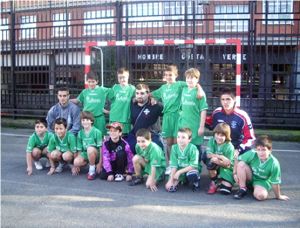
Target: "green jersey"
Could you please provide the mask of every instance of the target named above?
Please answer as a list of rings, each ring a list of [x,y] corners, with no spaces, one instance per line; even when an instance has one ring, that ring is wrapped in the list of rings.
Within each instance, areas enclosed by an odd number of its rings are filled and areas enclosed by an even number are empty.
[[[197,98],[197,88],[190,89],[188,88],[183,88],[181,99],[181,110],[179,122],[179,128],[181,128],[186,127],[191,129],[192,131],[192,140],[191,142],[196,145],[201,145],[203,142],[203,136],[198,136],[198,131],[200,124],[200,113],[203,111],[208,109],[208,106],[206,101],[206,97],[204,91],[203,92],[203,97],[200,99]]]
[[[33,149],[33,148],[37,148],[41,150],[48,146],[50,138],[52,137],[52,133],[46,131],[43,137],[44,138],[40,138],[35,131],[29,138],[27,145],[26,152],[31,153]]]
[[[53,150],[57,150],[63,153],[69,151],[70,151],[73,153],[77,152],[76,151],[76,138],[71,132],[67,131],[66,134],[63,139],[59,138],[56,134],[51,137],[48,146],[48,152],[52,152]]]
[[[87,152],[87,148],[90,146],[92,146],[98,149],[102,146],[102,135],[101,131],[94,127],[93,126],[88,134],[85,133],[84,129],[81,129],[78,134],[77,137],[77,149],[78,151]]]
[[[181,169],[190,166],[196,169],[200,172],[202,167],[200,162],[199,161],[199,152],[196,146],[190,143],[183,149],[185,150],[181,150],[178,144],[173,145],[171,150],[170,161],[170,167],[172,168]]]
[[[276,184],[280,184],[281,182],[281,172],[280,165],[277,159],[271,154],[270,154],[268,159],[266,161],[262,162],[259,158],[255,150],[251,150],[239,156],[238,159],[239,161],[243,161],[250,166],[251,169],[253,174],[252,179],[254,183],[257,181],[264,181],[271,185]]]
[[[132,99],[135,94],[135,87],[132,85],[122,86],[119,84],[115,84],[110,90],[108,95],[108,99],[112,102],[109,117],[109,121],[111,122],[115,122],[115,121],[123,123],[129,123],[131,122],[130,117],[131,114],[130,107]]]
[[[234,147],[232,143],[230,142],[224,142],[223,144],[219,145],[214,138],[210,138],[207,145],[206,150],[207,154],[213,154],[222,155],[229,159],[231,161],[231,165],[235,164],[234,163]]]
[[[185,82],[181,81],[177,81],[172,84],[166,84],[162,85],[159,89],[156,90],[151,93],[153,97],[157,100],[161,100],[163,104],[163,114],[172,112],[170,113],[178,112],[180,107],[180,101],[181,97],[182,89],[187,86]]]
[[[96,86],[95,89],[85,89],[81,92],[77,98],[83,105],[83,111],[87,111],[91,112],[94,116],[94,117],[98,117],[103,115],[103,110],[104,108],[107,95],[107,94],[109,90],[108,88]]]
[[[164,153],[161,148],[156,144],[152,142],[151,142],[148,147],[143,150],[137,143],[136,146],[136,154],[140,155],[142,157],[147,161],[150,166],[149,169],[151,166],[160,167],[166,167],[166,163]]]

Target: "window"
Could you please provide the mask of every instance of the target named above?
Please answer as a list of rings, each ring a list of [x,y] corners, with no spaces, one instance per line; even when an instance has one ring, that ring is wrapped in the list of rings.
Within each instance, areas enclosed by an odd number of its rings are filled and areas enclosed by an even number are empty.
[[[112,35],[114,31],[113,21],[114,23],[113,14],[113,10],[100,10],[96,11],[88,11],[84,13],[84,34],[82,35]]]
[[[53,14],[53,32],[52,36],[55,37],[64,37],[68,35],[69,36],[70,34],[70,27],[68,27],[68,34],[66,32],[66,21],[68,26],[69,25],[70,25],[71,14],[68,15],[69,17],[67,22],[66,14],[64,13],[56,13],[58,14]]]
[[[9,40],[9,27],[8,23],[9,25],[8,20],[9,22],[8,18],[1,18],[1,28],[0,26],[1,32],[1,40]]]
[[[216,6],[215,11],[214,20],[215,18],[214,25],[214,31],[217,32],[247,32],[248,30],[249,19],[250,19],[249,9],[248,5],[218,5],[220,6]]]
[[[36,15],[32,15],[28,16],[22,16],[21,19],[20,30],[21,28],[20,38],[23,39],[28,39],[35,38],[37,37],[36,20]]]
[[[264,0],[263,5],[263,19],[265,19],[266,17],[265,12],[266,14],[266,6],[268,6],[268,13],[267,18],[270,19],[272,19],[266,23],[271,24],[292,24],[293,22],[293,0],[284,0],[286,1],[280,0],[268,1],[268,5],[265,0]],[[265,21],[263,21],[263,24],[265,24]]]
[[[161,27],[163,26],[162,22],[163,18],[161,15],[162,9],[162,4],[158,2],[154,2],[150,3],[142,3],[128,4],[127,7],[129,8],[124,8],[124,14],[125,18],[128,12],[129,29],[130,28],[157,27]]]
[[[200,25],[202,24],[203,16],[203,5],[199,5],[196,1],[194,6],[193,1],[188,1],[186,2],[164,2],[163,6],[164,10],[163,14],[164,14],[165,25],[168,26],[184,26],[185,24],[185,16],[187,20],[187,25],[192,25],[195,20],[195,25]],[[193,16],[193,9],[195,9],[195,19]],[[187,7],[186,17],[185,15],[185,7]]]

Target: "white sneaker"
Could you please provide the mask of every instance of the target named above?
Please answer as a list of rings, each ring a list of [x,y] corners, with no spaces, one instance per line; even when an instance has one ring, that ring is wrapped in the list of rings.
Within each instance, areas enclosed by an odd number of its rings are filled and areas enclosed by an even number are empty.
[[[165,175],[170,175],[171,173],[171,167],[169,166],[166,168]]]
[[[116,182],[120,182],[124,180],[124,179],[123,175],[119,174],[116,174],[115,176],[115,180]]]
[[[56,173],[61,173],[62,172],[64,167],[64,163],[59,162],[59,163],[55,170]]]
[[[51,166],[51,165],[48,159],[46,159],[45,167],[48,168],[52,167]]]
[[[34,163],[37,170],[42,170],[43,168],[43,167],[40,161],[35,161]]]

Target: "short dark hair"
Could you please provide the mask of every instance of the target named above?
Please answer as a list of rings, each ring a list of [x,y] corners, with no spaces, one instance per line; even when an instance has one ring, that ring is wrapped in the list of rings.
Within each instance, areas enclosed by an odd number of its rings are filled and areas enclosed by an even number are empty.
[[[86,111],[82,111],[80,115],[80,119],[82,120],[83,119],[87,119],[92,121],[93,124],[94,122],[94,115],[90,112]]]
[[[272,141],[270,137],[266,135],[262,135],[258,137],[255,142],[255,147],[261,146],[263,147],[267,147],[270,151],[272,148]]]
[[[35,122],[35,125],[39,124],[43,124],[47,129],[47,123],[46,119],[42,118],[41,119],[37,119]]]
[[[94,72],[95,71],[89,71],[91,72],[87,73],[87,80],[90,79],[98,81],[98,77],[97,76]]]
[[[122,67],[117,70],[117,74],[124,74],[125,73],[129,75],[129,70],[127,68],[123,67]]]
[[[151,133],[148,129],[143,128],[139,129],[136,133],[136,137],[143,137],[148,140],[151,140]]]
[[[67,87],[59,87],[57,90],[57,92],[61,91],[65,91],[69,93],[69,88]]]
[[[164,68],[164,72],[170,72],[174,73],[174,75],[178,76],[178,67],[176,65],[173,64],[171,65],[166,66],[165,70]]]
[[[236,96],[234,90],[228,87],[224,87],[221,91],[220,96],[225,95],[223,94],[228,94],[229,95],[233,98],[237,97]]]
[[[189,139],[193,138],[192,137],[192,132],[190,128],[180,128],[178,131],[178,132],[185,133],[187,134]]]
[[[62,125],[60,124],[64,125],[65,128],[67,128],[67,123],[66,119],[62,118],[57,118],[54,123],[54,125],[57,124],[58,125]]]
[[[136,85],[136,90],[140,90],[145,89],[148,94],[150,91],[149,86],[145,84],[139,83],[141,84]]]

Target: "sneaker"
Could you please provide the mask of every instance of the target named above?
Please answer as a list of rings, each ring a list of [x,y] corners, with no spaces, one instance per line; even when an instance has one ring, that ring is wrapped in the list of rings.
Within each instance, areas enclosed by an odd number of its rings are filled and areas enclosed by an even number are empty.
[[[138,185],[143,183],[143,178],[141,177],[134,176],[132,180],[129,184],[131,186],[133,186]]]
[[[116,174],[115,176],[115,180],[116,182],[120,182],[124,180],[124,178],[122,174]]]
[[[165,175],[170,175],[171,173],[171,167],[169,166],[166,168]]]
[[[247,190],[244,189],[240,189],[234,194],[234,198],[237,199],[241,199],[245,196],[247,195]]]
[[[94,180],[96,176],[96,173],[90,173],[90,171],[87,175],[87,179],[90,180]]]
[[[45,165],[46,168],[50,168],[51,166],[51,165],[48,159],[47,158]]]
[[[38,170],[42,170],[43,168],[43,167],[40,161],[35,161],[34,164],[35,164],[35,168]]]
[[[222,184],[221,185],[219,188],[220,193],[224,195],[228,195],[231,194],[231,187],[228,187]]]
[[[209,186],[208,192],[206,193],[211,194],[215,194],[217,190],[217,186],[215,182],[213,181],[212,180]]]
[[[55,170],[56,173],[61,173],[63,170],[65,164],[61,162],[59,162],[59,163]]]

